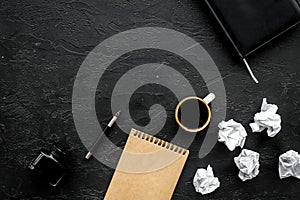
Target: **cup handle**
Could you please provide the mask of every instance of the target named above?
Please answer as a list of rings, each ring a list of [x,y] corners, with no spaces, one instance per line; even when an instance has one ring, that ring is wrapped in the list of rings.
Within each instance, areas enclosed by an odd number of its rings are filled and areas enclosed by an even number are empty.
[[[215,98],[215,94],[213,93],[209,93],[203,100],[204,102],[208,104],[212,102]]]

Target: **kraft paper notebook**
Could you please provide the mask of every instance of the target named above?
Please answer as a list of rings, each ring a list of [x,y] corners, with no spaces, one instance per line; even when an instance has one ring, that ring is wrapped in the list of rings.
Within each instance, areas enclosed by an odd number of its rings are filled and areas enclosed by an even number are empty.
[[[121,156],[117,167],[111,181],[104,200],[164,200],[171,199],[173,193],[189,153],[189,151],[172,144],[159,139],[155,137],[136,130],[132,129],[128,138],[123,152]]]

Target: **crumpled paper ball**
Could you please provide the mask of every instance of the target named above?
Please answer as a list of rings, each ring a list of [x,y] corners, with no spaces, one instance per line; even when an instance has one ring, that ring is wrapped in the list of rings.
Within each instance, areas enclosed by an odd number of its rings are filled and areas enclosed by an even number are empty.
[[[216,177],[214,177],[213,171],[210,165],[208,165],[207,169],[203,169],[203,168],[198,169],[195,175],[193,180],[193,184],[195,188],[196,192],[198,192],[202,194],[202,195],[210,193],[216,190],[220,185],[219,179]]]
[[[250,123],[250,126],[252,130],[252,132],[261,132],[266,129],[267,129],[267,133],[269,137],[274,137],[281,129],[281,119],[280,115],[276,114],[277,110],[278,110],[278,106],[273,104],[268,104],[266,98],[264,98],[261,107],[261,112],[255,114],[254,119],[254,123]]]
[[[245,143],[247,134],[247,133],[244,127],[239,123],[232,119],[226,122],[227,121],[224,121],[220,122],[218,126],[219,127],[218,140],[220,142],[224,142],[230,151],[233,151],[236,147],[240,146],[242,149]]]
[[[259,153],[250,150],[244,149],[243,149],[239,156],[234,158],[234,161],[236,165],[239,169],[240,170],[238,175],[241,180],[244,181],[249,180],[257,176],[259,172]]]
[[[290,150],[280,156],[279,159],[279,173],[280,179],[286,178],[292,176],[297,178],[300,179],[300,156],[297,151],[292,150]]]

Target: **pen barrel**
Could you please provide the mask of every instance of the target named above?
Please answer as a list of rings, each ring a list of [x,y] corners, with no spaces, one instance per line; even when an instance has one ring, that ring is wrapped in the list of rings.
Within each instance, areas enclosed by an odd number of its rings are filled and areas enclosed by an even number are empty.
[[[113,117],[105,128],[99,135],[96,140],[93,144],[91,148],[90,147],[90,151],[86,154],[85,158],[88,159],[94,154],[99,142],[100,142],[101,138],[106,132],[110,130],[113,125],[116,121],[120,113],[120,111],[114,116]]]
[[[94,152],[97,147],[99,142],[104,134],[112,128],[107,126],[106,126],[102,133],[98,136],[96,140],[93,144],[89,152],[93,154],[94,154]]]

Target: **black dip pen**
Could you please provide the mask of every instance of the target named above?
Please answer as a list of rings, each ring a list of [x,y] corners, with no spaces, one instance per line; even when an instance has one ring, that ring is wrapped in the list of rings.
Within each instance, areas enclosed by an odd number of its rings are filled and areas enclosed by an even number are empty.
[[[111,128],[116,121],[119,116],[121,112],[122,111],[118,111],[113,117],[105,128],[99,135],[97,139],[94,143],[89,151],[86,155],[85,158],[88,159],[93,155],[93,153],[97,147],[100,140],[103,135],[104,134],[111,129]]]

